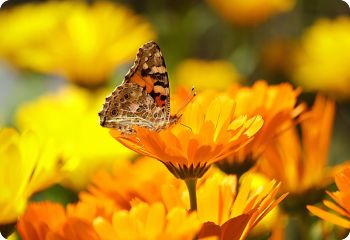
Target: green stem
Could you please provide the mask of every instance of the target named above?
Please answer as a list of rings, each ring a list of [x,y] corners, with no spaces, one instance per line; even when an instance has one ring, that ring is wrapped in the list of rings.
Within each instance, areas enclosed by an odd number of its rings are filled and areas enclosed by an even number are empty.
[[[197,178],[187,178],[189,179],[185,179],[185,182],[189,193],[190,201],[190,211],[196,211],[197,209],[197,203],[196,188]]]

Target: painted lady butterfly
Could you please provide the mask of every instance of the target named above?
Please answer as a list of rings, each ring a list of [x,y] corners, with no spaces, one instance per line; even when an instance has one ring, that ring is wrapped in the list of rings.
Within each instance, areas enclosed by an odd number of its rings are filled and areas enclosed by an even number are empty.
[[[113,91],[111,95],[106,98],[103,108],[99,113],[101,126],[111,128],[115,128],[124,134],[130,134],[134,133],[133,126],[139,126],[148,128],[154,131],[158,131],[166,128],[172,123],[178,120],[178,116],[170,116],[170,97],[168,77],[164,59],[159,47],[155,42],[151,41],[143,45],[138,52],[134,64],[126,75],[124,81]]]

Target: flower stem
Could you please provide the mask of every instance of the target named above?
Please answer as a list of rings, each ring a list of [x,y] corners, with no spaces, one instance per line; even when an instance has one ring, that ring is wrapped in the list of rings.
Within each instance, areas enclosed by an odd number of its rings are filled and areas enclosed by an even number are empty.
[[[184,180],[186,181],[185,182],[189,193],[190,201],[190,211],[196,211],[197,209],[197,203],[196,188],[197,178],[188,178]]]

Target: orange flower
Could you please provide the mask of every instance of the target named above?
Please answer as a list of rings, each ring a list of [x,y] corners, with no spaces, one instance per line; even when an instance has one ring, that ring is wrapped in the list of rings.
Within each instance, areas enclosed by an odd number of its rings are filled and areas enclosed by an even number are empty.
[[[135,127],[136,135],[122,135],[116,130],[112,129],[111,134],[120,142],[129,148],[141,154],[155,158],[163,162],[172,173],[177,177],[182,179],[193,178],[199,178],[204,174],[211,164],[231,154],[249,142],[262,126],[263,122],[261,116],[251,116],[251,118],[244,116],[235,117],[235,104],[232,98],[225,94],[218,95],[206,94],[202,94],[195,97],[192,102],[188,104],[183,114],[178,123],[162,131],[157,132],[144,128]]]
[[[221,176],[216,174],[205,182],[198,190],[198,218],[204,223],[200,235],[202,237],[213,236],[217,236],[221,239],[245,239],[249,233],[279,202],[283,200],[286,195],[286,193],[277,199],[275,199],[281,185],[275,182],[277,181],[272,181],[262,186],[256,190],[251,185],[251,176],[244,179],[237,194],[236,183],[235,176]]]
[[[136,240],[140,239],[151,240],[159,240],[163,239],[174,240],[189,240],[194,239],[200,227],[200,224],[195,213],[188,214],[186,210],[181,208],[175,208],[168,212],[167,213],[162,203],[155,203],[151,205],[144,203],[138,203],[129,211],[119,211],[114,214],[111,222],[110,222],[102,218],[95,219],[94,224],[95,228],[101,240]]]
[[[338,214],[328,212],[317,207],[313,206],[307,206],[308,210],[317,216],[327,221],[345,228],[350,229],[350,187],[349,189],[350,183],[350,168],[346,167],[340,172],[335,176],[335,182],[339,190],[335,192],[331,193],[332,192],[327,192],[330,197],[336,202],[334,203],[327,200],[323,201],[324,205],[330,209],[336,212]]]
[[[69,216],[61,205],[47,202],[48,203],[33,203],[29,205],[27,211],[18,221],[17,228],[23,240],[70,240],[74,239],[79,240],[99,240],[99,238],[96,234],[90,222],[82,218],[78,218]]]
[[[100,201],[107,201],[111,205],[110,210],[105,210],[106,214],[102,215],[106,217],[111,215],[111,210],[119,208],[120,209],[131,209],[130,201],[135,198],[148,203],[153,203],[162,200],[162,191],[159,182],[163,184],[170,183],[179,187],[180,182],[172,177],[160,162],[155,161],[150,158],[144,157],[136,160],[134,163],[124,162],[118,162],[113,169],[112,174],[102,171],[97,174],[93,179],[92,183],[88,188],[88,192],[84,192],[80,194],[81,204],[92,205],[98,206]]]
[[[270,86],[264,81],[258,81],[251,87],[241,87],[237,85],[232,86],[229,90],[229,94],[236,101],[236,109],[235,114],[240,115],[247,114],[248,118],[260,114],[264,120],[264,124],[260,130],[255,136],[253,140],[247,145],[228,157],[223,161],[218,162],[218,166],[227,173],[240,175],[251,168],[259,158],[265,149],[268,143],[272,141],[276,136],[286,129],[291,126],[291,120],[297,116],[303,109],[303,105],[296,106],[297,98],[300,92],[300,89],[294,89],[290,84],[286,83]]]
[[[330,183],[334,170],[327,169],[327,165],[329,145],[332,130],[335,107],[334,101],[319,95],[316,99],[314,105],[311,110],[301,115],[301,127],[302,137],[300,140],[296,128],[291,128],[275,139],[265,152],[262,160],[259,165],[259,169],[271,179],[275,179],[282,182],[284,190],[292,193],[293,197],[288,199],[287,208],[296,210],[296,208],[304,210],[305,205],[313,202],[317,202],[323,197],[323,188]]]

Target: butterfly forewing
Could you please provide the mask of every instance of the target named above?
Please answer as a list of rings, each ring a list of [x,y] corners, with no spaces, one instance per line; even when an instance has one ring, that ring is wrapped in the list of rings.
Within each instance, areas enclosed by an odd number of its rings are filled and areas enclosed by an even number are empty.
[[[145,127],[157,131],[166,128],[170,122],[170,99],[168,75],[163,56],[158,45],[154,42],[150,42],[143,45],[138,52],[134,64],[126,75],[123,83],[114,90],[111,95],[107,97],[102,109],[99,114],[100,118],[100,124],[104,127],[115,128],[125,134],[133,133],[133,127],[138,126]]]

